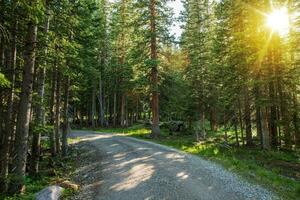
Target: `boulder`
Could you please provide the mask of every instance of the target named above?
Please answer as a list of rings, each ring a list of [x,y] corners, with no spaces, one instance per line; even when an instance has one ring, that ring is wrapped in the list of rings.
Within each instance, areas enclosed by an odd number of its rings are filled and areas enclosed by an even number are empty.
[[[58,200],[62,194],[64,189],[62,187],[55,185],[51,186],[50,186],[46,188],[45,188],[36,194],[36,200]]]

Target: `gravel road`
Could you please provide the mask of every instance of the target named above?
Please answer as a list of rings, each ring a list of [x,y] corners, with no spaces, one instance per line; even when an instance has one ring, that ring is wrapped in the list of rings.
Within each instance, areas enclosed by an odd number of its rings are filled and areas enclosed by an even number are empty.
[[[78,195],[76,199],[117,200],[148,200],[152,199],[167,200],[235,200],[241,200],[245,199],[258,200],[277,199],[274,194],[259,186],[248,183],[219,165],[196,156],[190,155],[174,149],[153,143],[140,140],[133,138],[105,133],[97,133],[89,131],[73,131],[70,137],[80,137],[80,142],[88,146],[94,150],[91,152],[94,156],[89,164],[78,169],[83,177],[92,177],[89,185],[84,186],[84,190],[89,193],[90,199],[84,194]]]

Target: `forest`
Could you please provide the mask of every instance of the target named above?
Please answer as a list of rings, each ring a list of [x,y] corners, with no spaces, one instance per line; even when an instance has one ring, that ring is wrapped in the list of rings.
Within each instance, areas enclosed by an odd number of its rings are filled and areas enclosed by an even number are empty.
[[[255,150],[263,154],[270,152],[283,152],[284,154],[296,156],[293,166],[296,172],[293,178],[297,180],[298,194],[300,194],[299,180],[300,160],[299,152],[300,140],[300,1],[293,0],[181,0],[182,10],[177,17],[168,0],[0,0],[0,193],[12,195],[25,192],[25,178],[37,176],[40,172],[40,164],[43,153],[43,136],[47,137],[50,157],[68,157],[68,135],[71,130],[84,128],[109,130],[115,128],[126,130],[137,124],[148,127],[147,138],[151,140],[162,140],[166,137],[191,138],[193,143],[199,143],[215,139],[224,146],[249,152]],[[174,24],[180,24],[180,37],[171,31]]]

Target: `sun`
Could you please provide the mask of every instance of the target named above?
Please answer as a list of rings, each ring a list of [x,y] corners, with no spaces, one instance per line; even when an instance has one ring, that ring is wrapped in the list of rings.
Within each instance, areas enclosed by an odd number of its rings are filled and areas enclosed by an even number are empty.
[[[288,33],[289,31],[289,16],[287,8],[283,7],[283,8],[272,10],[274,11],[267,15],[267,24],[274,32],[278,32],[280,35],[284,35]]]

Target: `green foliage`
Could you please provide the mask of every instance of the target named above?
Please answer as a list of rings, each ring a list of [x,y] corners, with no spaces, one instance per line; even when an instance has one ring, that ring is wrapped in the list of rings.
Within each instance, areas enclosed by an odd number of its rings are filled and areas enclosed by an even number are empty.
[[[0,87],[9,87],[10,83],[8,79],[7,81],[7,78],[3,75],[5,74],[0,73]]]

